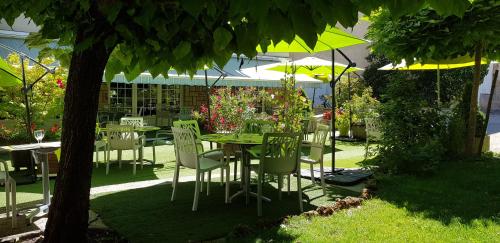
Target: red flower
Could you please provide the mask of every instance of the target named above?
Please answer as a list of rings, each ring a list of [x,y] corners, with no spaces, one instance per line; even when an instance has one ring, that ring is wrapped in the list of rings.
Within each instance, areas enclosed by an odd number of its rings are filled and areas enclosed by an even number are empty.
[[[55,134],[56,133],[58,132],[59,128],[58,124],[56,122],[50,129],[51,132]]]
[[[64,89],[64,84],[61,79],[57,79],[57,81],[56,82],[59,88]]]
[[[220,119],[220,123],[223,124],[225,123],[225,121],[224,117],[221,117]]]

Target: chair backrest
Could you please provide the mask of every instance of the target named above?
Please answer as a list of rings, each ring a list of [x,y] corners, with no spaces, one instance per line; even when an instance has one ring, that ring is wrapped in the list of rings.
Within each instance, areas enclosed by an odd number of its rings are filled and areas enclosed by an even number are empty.
[[[246,120],[244,124],[244,129],[243,129],[245,133],[250,133],[261,134],[274,132],[275,121],[265,120]]]
[[[177,163],[179,163],[184,166],[189,168],[196,169],[198,164],[198,153],[195,139],[192,130],[185,128],[174,127],[172,127],[172,131],[174,138],[174,145]]]
[[[179,120],[173,122],[173,126],[177,128],[189,129],[192,131],[196,141],[197,138],[198,139],[200,139],[201,134],[200,129],[196,120]]]
[[[109,124],[107,127],[107,137],[109,145],[111,149],[116,149],[120,150],[133,149],[136,143],[136,135],[134,131],[134,127],[131,125],[115,125]]]
[[[120,120],[120,125],[129,125],[135,127],[142,127],[144,123],[144,121],[143,117],[122,117]]]
[[[308,132],[315,132],[316,130],[316,126],[317,128],[318,123],[317,119],[314,117],[310,117],[309,120],[308,128]]]
[[[326,142],[328,135],[330,131],[330,127],[326,125],[320,124],[318,124],[315,131],[314,132],[313,139],[311,143],[314,146],[311,146],[309,158],[318,161],[323,155],[324,146]]]
[[[382,138],[383,134],[381,130],[380,124],[380,120],[379,119],[371,118],[367,118],[365,119],[366,129],[366,135],[367,139],[370,139],[379,140]]]
[[[260,159],[260,166],[264,173],[283,174],[289,174],[297,171],[298,157],[301,141],[301,133],[264,133],[263,144]]]
[[[3,161],[0,161],[0,182],[5,183],[5,181],[9,176],[8,170],[9,171],[8,167],[7,162]]]

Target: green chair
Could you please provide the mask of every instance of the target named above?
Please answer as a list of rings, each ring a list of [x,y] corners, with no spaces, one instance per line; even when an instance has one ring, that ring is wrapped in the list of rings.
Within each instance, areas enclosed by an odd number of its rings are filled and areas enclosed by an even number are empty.
[[[200,129],[196,120],[179,120],[173,122],[173,126],[177,128],[189,129],[193,134],[197,148],[198,153],[203,153],[203,156],[217,161],[224,158],[225,156],[223,151],[221,150],[215,150],[207,151],[205,154],[204,148],[202,142],[200,138],[201,137],[201,133]],[[202,181],[201,179],[202,187],[199,188],[202,190],[203,186],[204,178],[204,174],[202,174]],[[221,168],[221,184],[223,181],[223,168]]]
[[[383,134],[380,128],[380,123],[379,119],[371,118],[367,118],[365,119],[366,129],[366,134],[365,155],[365,160],[368,158],[369,154],[369,146],[370,140],[373,141],[380,141],[382,138]]]
[[[265,133],[264,136],[262,149],[259,156],[259,163],[250,165],[253,171],[257,172],[258,176],[257,182],[258,188],[257,196],[258,208],[258,216],[262,216],[262,185],[264,181],[265,174],[278,175],[278,182],[279,198],[281,201],[281,193],[283,185],[283,176],[288,176],[294,173],[300,174],[300,164],[298,158],[301,142],[301,133]],[[300,175],[297,178],[297,185],[299,201],[299,206],[301,213],[303,210],[302,199],[301,180]]]
[[[176,165],[173,183],[173,189],[171,198],[171,202],[175,200],[179,175],[180,166],[182,166],[196,170],[196,180],[193,204],[192,209],[193,211],[197,211],[199,195],[203,186],[201,177],[206,171],[208,173],[207,196],[210,192],[210,187],[211,171],[219,168],[226,169],[226,176],[227,178],[225,192],[225,202],[228,203],[229,197],[229,167],[227,163],[225,163],[223,158],[216,160],[203,156],[210,151],[200,153],[192,130],[188,129],[173,127],[172,130],[174,138],[174,143],[176,154]]]
[[[330,130],[329,126],[325,125],[317,125],[316,129],[313,136],[312,142],[305,142],[301,145],[305,147],[310,147],[310,152],[308,156],[300,156],[300,163],[306,163],[310,165],[311,180],[314,185],[315,180],[313,168],[314,164],[320,164],[320,177],[321,183],[323,190],[323,195],[327,194],[326,193],[324,175],[323,161],[324,147]]]
[[[16,182],[9,174],[9,169],[6,161],[0,161],[0,165],[3,165],[3,170],[0,166],[0,185],[5,185],[5,192],[6,198],[5,202],[6,216],[8,218],[12,215],[11,221],[12,219],[12,228],[17,227],[17,215],[16,192]]]

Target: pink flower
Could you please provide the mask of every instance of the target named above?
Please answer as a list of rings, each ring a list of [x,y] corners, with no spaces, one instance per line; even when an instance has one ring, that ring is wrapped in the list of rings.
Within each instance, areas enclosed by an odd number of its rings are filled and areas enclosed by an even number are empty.
[[[203,113],[208,113],[208,110],[207,105],[206,107],[203,103],[200,108],[200,112]]]
[[[224,117],[221,117],[220,119],[220,123],[223,124],[225,123],[225,121]]]

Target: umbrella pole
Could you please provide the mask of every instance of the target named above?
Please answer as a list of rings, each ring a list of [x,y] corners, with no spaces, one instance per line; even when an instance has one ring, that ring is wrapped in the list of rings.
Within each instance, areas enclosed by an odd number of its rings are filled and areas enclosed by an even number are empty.
[[[313,88],[313,92],[312,105],[312,109],[314,109],[315,97],[316,92],[316,88]]]
[[[335,128],[336,113],[335,82],[335,49],[331,49],[332,67],[332,78],[330,86],[331,86],[332,92],[332,106],[331,125],[332,131],[331,140],[332,158],[331,173],[335,173],[335,149],[336,145],[335,134],[336,126]]]
[[[349,107],[349,137],[352,138],[352,114],[351,105],[347,106]],[[350,73],[347,73],[348,83],[348,101],[351,101],[351,86]]]
[[[22,74],[22,78],[23,88],[22,93],[23,91],[25,105],[26,113],[26,120],[27,142],[30,143],[31,139],[31,132],[32,134],[31,127],[31,114],[29,101],[28,94],[28,90],[25,73],[24,60],[24,55],[20,55],[21,66]]]

